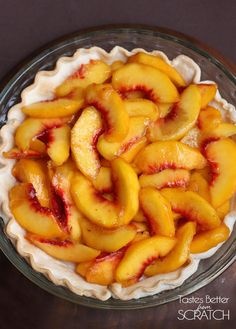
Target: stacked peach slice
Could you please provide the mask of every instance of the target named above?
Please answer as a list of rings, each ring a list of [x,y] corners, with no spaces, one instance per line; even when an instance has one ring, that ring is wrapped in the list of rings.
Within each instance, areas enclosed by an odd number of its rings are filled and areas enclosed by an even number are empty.
[[[76,72],[55,89],[55,99],[24,106],[22,110],[26,117],[24,121],[15,131],[15,147],[4,154],[6,158],[17,160],[12,172],[18,182],[10,191],[9,195],[11,211],[17,221],[26,231],[26,238],[49,255],[58,259],[76,263],[76,272],[89,282],[104,285],[118,282],[125,286],[133,284],[145,277],[174,271],[187,263],[191,253],[201,253],[228,239],[229,230],[222,220],[229,210],[231,198],[236,190],[236,144],[231,138],[236,132],[236,125],[224,122],[219,110],[209,105],[217,90],[216,84],[187,84],[177,70],[159,57],[140,52],[128,58],[127,63],[115,62],[110,65],[98,60],[80,66]],[[199,130],[199,148],[193,147],[180,141],[193,127]]]

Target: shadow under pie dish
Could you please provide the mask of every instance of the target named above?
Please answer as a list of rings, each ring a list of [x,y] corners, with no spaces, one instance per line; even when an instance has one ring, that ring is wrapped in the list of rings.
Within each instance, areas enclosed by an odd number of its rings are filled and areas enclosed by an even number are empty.
[[[60,207],[61,203],[57,202],[53,206],[47,203],[50,199],[45,191],[40,201],[42,206],[53,210],[49,214],[60,220],[60,234],[57,232],[51,236],[47,236],[40,239],[31,234],[25,240],[25,231],[13,217],[9,205],[8,193],[12,186],[16,184],[15,178],[10,174],[14,165],[15,176],[23,183],[18,200],[13,194],[13,203],[22,204],[23,193],[27,194],[33,203],[38,206],[35,196],[37,189],[32,190],[29,182],[32,177],[23,177],[22,173],[30,162],[28,157],[39,158],[49,157],[50,159],[45,170],[51,178],[50,183],[53,187],[53,192],[60,201],[70,203],[70,213],[82,212],[84,218],[80,220],[81,227],[73,230],[73,239],[77,241],[82,230],[82,242],[87,241],[90,249],[86,251],[90,253],[95,252],[90,260],[85,260],[93,262],[93,258],[97,257],[97,263],[101,264],[101,260],[107,260],[117,268],[126,253],[126,256],[130,250],[130,245],[134,239],[139,239],[141,247],[145,250],[145,241],[150,241],[154,243],[151,247],[152,251],[160,241],[154,238],[160,235],[170,242],[170,249],[166,253],[173,252],[179,240],[187,241],[186,232],[179,233],[180,238],[174,238],[176,229],[174,222],[180,221],[177,230],[188,223],[186,231],[192,231],[193,237],[195,230],[192,217],[188,218],[186,211],[178,207],[187,200],[191,200],[194,207],[194,202],[198,204],[203,202],[203,207],[207,208],[207,218],[213,218],[218,223],[203,227],[205,223],[198,222],[197,234],[201,234],[198,229],[207,231],[218,228],[223,226],[222,230],[216,232],[214,237],[218,243],[219,236],[226,238],[233,226],[234,220],[234,214],[229,212],[228,204],[224,205],[222,212],[213,210],[222,206],[233,195],[235,184],[230,190],[231,195],[222,202],[214,199],[215,207],[209,206],[211,186],[207,182],[208,176],[206,160],[213,162],[209,157],[214,153],[215,146],[221,150],[231,154],[233,159],[234,145],[229,136],[235,133],[234,128],[229,122],[235,122],[234,107],[221,98],[218,90],[204,106],[200,103],[208,84],[214,91],[214,82],[200,81],[200,68],[188,57],[181,55],[176,58],[170,63],[164,54],[160,52],[152,52],[159,58],[172,65],[184,79],[186,85],[202,83],[202,87],[189,87],[177,85],[170,94],[162,96],[171,98],[157,99],[148,86],[137,84],[139,88],[120,87],[118,73],[124,69],[123,64],[119,62],[112,66],[113,61],[123,62],[136,53],[145,53],[143,49],[136,49],[130,52],[116,46],[109,54],[99,48],[79,49],[72,58],[59,58],[55,70],[50,72],[38,72],[33,85],[25,89],[22,94],[22,102],[11,109],[8,118],[8,124],[2,128],[1,133],[3,141],[2,151],[7,152],[14,146],[13,134],[25,118],[21,107],[37,125],[43,123],[43,127],[32,142],[33,149],[22,154],[22,150],[18,150],[5,154],[8,158],[25,157],[24,161],[20,160],[16,169],[15,160],[1,158],[4,167],[1,171],[1,177],[5,183],[2,189],[2,208],[7,225],[6,232],[13,240],[17,240],[17,249],[20,254],[29,258],[32,265],[35,269],[47,275],[56,284],[64,284],[77,294],[94,297],[105,300],[111,297],[127,300],[155,294],[167,289],[175,288],[180,285],[197,270],[199,260],[211,256],[222,245],[220,244],[203,253],[191,254],[181,267],[168,273],[162,273],[149,277],[143,277],[137,282],[127,286],[127,281],[123,286],[119,283],[112,283],[108,287],[87,282],[74,271],[75,264],[61,261],[49,256],[43,251],[33,245],[29,240],[42,248],[42,244],[51,241],[50,246],[69,246],[72,235],[62,238],[61,232],[65,227],[62,214],[68,210]],[[114,203],[110,196],[112,179],[117,176],[127,182],[124,178],[129,170],[133,176],[132,184],[127,184],[127,189],[131,188],[132,194],[139,195],[142,211],[138,211],[137,204],[129,212],[135,211],[132,218],[126,217],[121,224],[105,222],[102,216],[97,218],[92,213],[94,203],[91,204],[91,209],[84,209],[85,203],[80,201],[84,193],[88,191],[91,186],[102,193],[102,200],[110,205]],[[103,85],[110,77],[106,76],[104,81],[91,81],[99,83],[98,87],[88,86],[84,96],[84,86],[75,93],[70,90],[56,98],[57,106],[57,116],[48,118],[51,104],[50,100],[55,98],[55,91],[69,76],[86,81],[86,65],[93,65],[98,59],[111,66],[111,70],[117,79],[112,80],[113,89],[110,85]],[[98,256],[94,250],[94,243],[85,233],[89,225],[94,229],[94,225],[106,227],[98,232],[100,233],[118,226],[130,225],[125,233],[129,237],[126,245],[117,247],[118,251],[105,248]],[[117,133],[121,135],[117,143],[116,136],[112,130],[103,127],[106,115],[104,108],[99,102],[115,92],[114,98],[109,102],[109,107],[118,107],[120,103],[125,103],[125,115],[118,119],[121,123]],[[191,88],[199,104],[194,110],[195,116],[188,118],[188,124],[176,125],[174,130],[175,136],[173,136],[172,122],[178,120],[184,106],[177,106],[172,104],[181,104],[183,92],[186,96],[184,103],[189,100],[185,92]],[[72,171],[80,170],[79,177],[71,179],[72,181],[84,187],[76,203],[76,187],[71,200],[67,195],[65,201],[64,195],[60,194],[61,187],[67,185]],[[68,144],[64,141],[69,141],[70,129],[72,129],[71,144],[74,137],[77,142],[71,148],[74,157],[67,166],[63,165],[65,153],[69,155]],[[185,168],[182,163],[169,166],[166,160],[170,155],[175,155],[177,160],[180,153],[185,155],[187,159]],[[132,66],[136,73],[143,65],[148,66],[148,72],[158,70],[150,64],[139,64],[140,59],[134,56]],[[75,111],[76,118],[66,118],[73,113],[64,114],[63,110],[69,103],[75,106],[74,110],[70,107],[68,111]],[[159,154],[164,154],[164,158],[159,159],[154,165],[148,162],[154,153]],[[158,218],[162,218],[163,204],[167,209],[164,213],[165,218],[168,218],[168,223],[163,228]],[[46,100],[47,104],[45,112],[39,107],[29,105]],[[54,151],[47,145],[52,139],[57,140],[59,147]],[[80,145],[73,135],[77,124],[81,133],[79,140]],[[124,128],[128,112],[129,121],[133,122],[134,129]],[[123,195],[129,197],[131,193],[119,193],[119,188],[116,188],[119,202],[124,202],[121,200]],[[94,145],[91,146],[91,140],[96,144],[100,154],[100,158],[94,155]],[[153,199],[155,206],[159,203],[161,208],[152,210],[148,202]],[[101,181],[97,179],[97,173],[100,163],[103,170]],[[167,73],[158,74],[166,81],[171,82],[171,86],[176,86],[170,79],[166,79]],[[40,164],[41,170],[45,164],[44,160],[32,160]],[[139,137],[131,134],[131,138],[125,139],[130,130],[133,134],[139,132]],[[228,213],[224,221],[225,226],[219,221],[219,217],[223,217]],[[82,157],[78,160],[75,154],[81,154],[81,148],[84,153]],[[158,217],[153,221],[153,212],[158,211]],[[88,264],[83,267],[84,274],[91,265]],[[135,190],[137,173],[139,176],[138,185]],[[137,99],[142,103],[141,114]],[[62,114],[59,119],[58,113],[62,107]],[[186,217],[192,221],[183,220],[179,217]],[[129,71],[124,81],[128,83]],[[159,129],[167,124],[169,129]],[[89,162],[84,154],[91,156]],[[135,230],[138,237],[131,236]],[[231,175],[231,180],[235,183],[235,177]],[[172,200],[180,201],[176,206]],[[166,112],[160,118],[161,110]],[[113,253],[110,259],[106,253]],[[127,205],[134,204],[131,199]],[[82,114],[77,118],[78,110]],[[63,182],[64,174],[68,177]],[[107,273],[112,267],[108,265]],[[163,262],[166,254],[162,254]],[[143,192],[139,193],[140,185]],[[86,106],[81,100],[86,100]],[[180,98],[176,97],[176,90]],[[66,103],[68,99],[74,101]],[[209,123],[213,124],[209,130]],[[199,144],[199,151],[195,150]],[[55,241],[54,237],[61,238]],[[88,127],[93,127],[92,132]],[[167,176],[170,181],[165,181]],[[42,186],[47,186],[44,181]],[[148,256],[153,256],[151,251]],[[235,209],[232,204],[231,210]],[[144,235],[145,239],[139,238]],[[132,281],[133,277],[127,279]],[[163,119],[168,116],[168,120]],[[157,128],[153,122],[157,123]],[[22,131],[18,136],[22,136]],[[134,166],[129,164],[133,162]],[[111,259],[115,259],[114,263]]]

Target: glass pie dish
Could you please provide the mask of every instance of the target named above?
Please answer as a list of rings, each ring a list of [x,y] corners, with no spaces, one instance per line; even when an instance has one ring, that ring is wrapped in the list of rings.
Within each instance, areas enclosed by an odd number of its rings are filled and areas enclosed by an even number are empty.
[[[22,89],[29,85],[38,71],[52,69],[59,57],[72,55],[79,48],[89,48],[94,45],[98,46],[108,51],[116,45],[120,45],[129,50],[134,48],[141,47],[149,51],[155,49],[164,51],[170,59],[180,54],[184,54],[190,57],[199,64],[202,70],[202,78],[207,78],[217,82],[223,96],[231,103],[235,103],[235,79],[228,70],[212,57],[185,41],[164,33],[148,29],[116,28],[82,33],[67,39],[54,45],[46,50],[23,67],[8,83],[2,93],[2,99],[3,111],[1,119],[4,123],[8,109],[17,102]],[[15,251],[9,240],[2,234],[1,241],[2,249],[13,263],[17,267],[28,277],[43,288],[59,296],[84,305],[105,308],[139,308],[152,306],[176,299],[180,295],[184,295],[194,291],[209,282],[218,275],[233,261],[235,244],[233,233],[230,238],[216,254],[206,261],[201,261],[198,271],[192,276],[182,285],[174,290],[166,291],[153,296],[125,302],[113,299],[103,302],[89,298],[77,296],[65,288],[59,287],[48,281],[45,277],[31,269],[25,260],[22,259]]]

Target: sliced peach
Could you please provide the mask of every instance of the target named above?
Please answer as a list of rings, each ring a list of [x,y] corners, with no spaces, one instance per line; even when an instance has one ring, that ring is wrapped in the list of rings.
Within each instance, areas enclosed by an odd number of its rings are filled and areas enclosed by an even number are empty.
[[[78,264],[77,264],[76,268],[76,272],[82,276],[83,277],[85,277],[87,272],[89,268],[93,263],[93,260],[85,262],[82,262]]]
[[[158,173],[149,175],[141,175],[139,178],[139,182],[141,187],[154,187],[158,189],[161,189],[165,187],[185,187],[188,185],[190,178],[190,174],[188,170],[182,169],[166,169]]]
[[[125,160],[125,161],[129,163],[133,162],[134,159],[139,152],[148,144],[147,139],[146,137],[142,137],[141,139],[131,146],[132,147],[120,155],[121,158]]]
[[[15,186],[10,190],[9,196],[10,202],[10,208],[12,213],[19,224],[25,229],[30,232],[43,236],[47,238],[60,237],[64,236],[65,234],[58,224],[58,223],[53,213],[49,208],[45,208],[40,205],[36,197],[36,192],[31,183],[23,183]]]
[[[46,169],[46,163],[38,161],[27,159],[22,159],[17,162],[13,168],[12,173],[19,181],[26,183],[31,183],[36,191],[36,195],[38,199],[40,204],[44,207],[49,207],[50,203],[50,184],[49,179],[46,174],[47,170]]]
[[[201,108],[205,108],[209,103],[210,102],[212,101],[215,96],[217,89],[217,85],[215,84],[198,84],[197,86],[201,94]]]
[[[33,234],[27,234],[26,237],[30,242],[36,246],[41,249],[49,255],[57,259],[65,261],[76,262],[80,262],[89,261],[97,257],[100,253],[100,251],[91,248],[78,242],[74,242],[70,240],[47,239]]]
[[[15,142],[18,148],[22,150],[26,150],[30,149],[31,142],[33,138],[36,138],[43,133],[47,132],[53,128],[54,128],[62,126],[64,122],[66,121],[61,118],[57,119],[58,118],[52,119],[42,119],[28,118],[17,128],[15,136]]]
[[[227,201],[220,206],[221,207],[216,208],[217,213],[221,220],[224,219],[225,216],[229,213],[230,209],[230,202],[228,199]]]
[[[57,197],[62,204],[62,208],[64,208],[63,214],[65,217],[66,224],[68,232],[73,240],[80,240],[81,232],[79,220],[82,216],[79,212],[74,203],[70,192],[71,184],[73,177],[77,170],[75,165],[72,161],[68,161],[61,166],[56,167],[52,175],[51,182],[55,193]],[[54,203],[52,206],[55,210],[55,206],[58,207],[58,205]],[[59,211],[60,213],[60,208]]]
[[[83,106],[84,102],[83,98],[75,100],[71,99],[61,98],[62,99],[57,99],[49,101],[44,101],[35,103],[22,107],[22,111],[27,115],[34,118],[56,118],[69,116],[76,113]]]
[[[169,103],[176,102],[180,99],[176,88],[167,75],[163,73],[155,68],[146,65],[134,63],[130,63],[125,65],[121,68],[114,72],[112,78],[112,83],[113,87],[121,93],[131,91],[144,91],[151,100],[155,102]]]
[[[51,129],[50,132],[50,141],[47,148],[47,152],[49,156],[53,161],[55,164],[59,166],[66,162],[69,157],[70,149],[70,128],[65,125],[60,127]]]
[[[141,116],[147,117],[151,120],[157,120],[159,116],[159,113],[158,108],[155,103],[147,99],[141,99],[143,98],[139,99],[128,99],[124,100],[125,109],[130,117]]]
[[[129,121],[130,123],[128,132],[125,138],[120,142],[114,142],[112,143],[107,141],[105,136],[103,135],[99,137],[97,145],[97,148],[99,152],[105,159],[110,160],[118,156],[120,156],[134,147],[136,143],[140,141],[140,139],[144,137],[149,121],[146,117],[132,117]]]
[[[212,205],[216,208],[220,206],[229,199],[230,199],[236,190],[236,170],[235,166],[236,156],[236,144],[230,138],[220,139],[221,140],[214,141],[208,144],[205,149],[205,155],[211,167],[212,179],[210,183],[210,189],[211,201]]]
[[[222,116],[219,110],[213,107],[209,106],[207,106],[200,111],[198,119],[198,125],[199,129],[204,130],[210,130],[215,127],[222,123]]]
[[[123,258],[119,264],[116,270],[116,281],[126,286],[133,283],[137,282],[142,275],[146,267],[154,260],[159,257],[163,257],[169,253],[174,246],[176,242],[176,240],[172,238],[159,236],[155,236],[148,238],[137,242],[128,247]]]
[[[202,132],[201,138],[200,141],[201,145],[204,145],[204,143],[209,141],[210,140],[217,139],[225,137],[230,137],[236,134],[236,125],[228,123],[222,123],[215,127],[211,127],[213,128]]]
[[[99,157],[97,152],[96,147],[97,140],[102,131],[102,120],[99,112],[93,107],[88,107],[84,109],[81,115],[78,119],[71,131],[71,148],[74,159],[78,169],[86,176],[90,178],[95,179],[98,174],[100,168],[100,164]]]
[[[163,118],[159,119],[151,124],[149,131],[149,137],[151,141],[164,140],[170,140],[174,139],[177,140],[182,138],[195,124],[197,120],[199,114],[201,101],[201,96],[199,91],[196,85],[190,85],[183,91],[180,97],[180,101],[174,106],[169,114]]]
[[[46,145],[41,141],[37,139],[33,139],[32,141],[31,139],[30,145],[30,149],[31,149],[40,153],[45,154],[46,154]]]
[[[208,183],[209,184],[211,180],[211,169],[209,165],[205,166],[204,168],[200,169],[196,169],[195,172],[199,173]]]
[[[105,139],[109,142],[119,142],[123,140],[126,136],[128,132],[129,126],[129,117],[125,109],[123,101],[118,93],[113,89],[111,85],[107,84],[101,85],[97,85],[93,84],[87,88],[86,95],[86,101],[89,105],[93,105],[98,111],[100,111],[106,122],[106,130],[104,134]]]
[[[146,222],[146,220],[147,220],[145,215],[141,208],[140,207],[137,213],[136,213],[133,219],[133,221],[140,222]]]
[[[151,230],[153,235],[157,234],[169,237],[173,237],[175,233],[175,227],[171,208],[170,204],[155,188],[151,187],[141,188],[140,195],[140,203],[143,211],[150,224]]]
[[[157,142],[151,144],[146,147],[139,153],[135,159],[135,165],[139,171],[145,174],[152,174],[160,171],[166,169],[182,169],[191,170],[195,168],[201,169],[206,166],[206,161],[202,154],[198,150],[180,142],[176,141],[163,141]]]
[[[138,201],[139,185],[137,175],[131,166],[122,159],[118,158],[111,161],[112,179],[116,196],[116,201],[107,200],[104,196],[95,189],[90,181],[83,176],[79,174],[74,178],[72,185],[72,194],[77,206],[82,213],[93,222],[98,225],[109,228],[113,228],[121,225],[128,224],[132,219],[138,210]]]
[[[137,232],[136,236],[135,237],[132,241],[131,243],[133,244],[139,241],[146,239],[150,237],[150,235],[149,231],[145,231],[141,232]]]
[[[33,159],[42,158],[46,155],[45,154],[37,151],[28,149],[23,151],[17,148],[13,148],[8,151],[4,152],[3,151],[3,156],[8,159]]]
[[[190,250],[191,253],[201,253],[206,251],[214,247],[220,243],[224,241],[229,237],[230,231],[228,227],[223,223],[224,224],[222,224],[216,228],[211,230],[199,233],[194,237],[191,243]]]
[[[96,190],[97,190],[102,193],[108,193],[112,192],[112,184],[111,169],[108,167],[101,167],[97,176],[92,182]]]
[[[158,103],[158,107],[160,118],[164,118],[166,116],[170,113],[172,109],[174,104],[172,103]]]
[[[104,82],[110,77],[111,73],[111,68],[105,63],[101,61],[97,60],[92,60],[87,64],[82,64],[79,69],[68,78],[60,85],[56,88],[55,92],[57,96],[61,97],[69,94],[76,88],[83,88],[83,89],[90,85],[90,84],[95,83],[99,84]]]
[[[151,66],[161,71],[166,74],[175,85],[179,87],[183,87],[187,84],[186,83],[183,78],[177,70],[172,66],[166,62],[161,58],[159,56],[147,54],[142,52],[136,54],[131,56],[128,60],[128,63],[139,63]]]
[[[188,222],[178,229],[176,236],[177,238],[177,242],[173,249],[168,254],[168,255],[161,260],[156,260],[155,263],[148,266],[145,271],[145,275],[152,276],[158,274],[171,272],[176,270],[182,266],[186,263],[189,257],[190,251],[190,246],[194,236],[196,232],[196,224],[192,222]]]
[[[117,251],[110,254],[99,257],[96,258],[86,272],[86,280],[91,283],[94,283],[102,285],[108,285],[114,282],[115,280],[115,272],[118,265],[123,256],[124,252],[124,251],[120,250],[122,251]]]
[[[125,99],[142,99],[140,98],[144,99],[145,97],[145,92],[139,91],[127,91],[129,92],[122,93],[122,97]]]
[[[212,229],[220,225],[220,220],[215,209],[204,199],[196,193],[191,191],[182,191],[178,189],[172,188],[166,188],[161,191],[162,194],[170,203],[173,211],[180,214],[184,217],[192,221],[196,221],[200,225],[203,230],[207,230]]]
[[[191,176],[189,183],[188,190],[195,192],[205,199],[206,201],[210,202],[210,194],[209,185],[208,183],[200,173],[196,172],[194,172]]]
[[[86,245],[99,250],[108,252],[112,252],[117,250],[123,247],[133,240],[136,234],[136,228],[132,225],[122,226],[116,229],[110,230],[112,229],[106,229],[98,226],[92,223],[85,219],[80,219],[81,226],[83,239]]]

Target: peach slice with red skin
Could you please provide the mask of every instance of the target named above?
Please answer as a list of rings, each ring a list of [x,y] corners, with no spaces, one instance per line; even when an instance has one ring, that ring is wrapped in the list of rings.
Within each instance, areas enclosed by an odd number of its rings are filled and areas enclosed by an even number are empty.
[[[95,179],[98,174],[101,165],[96,147],[97,140],[103,129],[102,124],[102,120],[99,112],[93,107],[86,107],[83,111],[71,131],[71,150],[76,164],[78,169],[87,177],[91,179]]]
[[[160,113],[160,118],[163,118],[168,115],[171,111],[174,105],[173,103],[158,103],[157,106],[158,104],[159,115]]]
[[[141,99],[143,98],[139,99],[128,99],[124,100],[125,109],[130,117],[142,116],[147,117],[151,120],[157,120],[159,116],[159,113],[157,105],[153,102],[147,99]]]
[[[155,55],[148,54],[141,52],[136,54],[130,57],[129,56],[128,63],[139,63],[154,67],[162,72],[167,75],[174,84],[179,87],[184,87],[187,85],[186,84],[183,78],[177,70],[172,66],[166,62],[160,57]]]
[[[201,94],[201,107],[202,109],[206,107],[209,103],[210,102],[212,101],[215,96],[217,89],[217,85],[215,84],[198,84],[197,86]]]
[[[36,195],[38,199],[40,204],[44,207],[50,207],[50,184],[49,179],[46,174],[47,170],[46,169],[46,163],[29,159],[20,159],[14,166],[12,172],[13,176],[20,181],[24,183],[31,183],[36,191]]]
[[[76,72],[75,72],[69,77],[60,85],[56,88],[55,92],[58,97],[62,97],[67,95],[71,93],[76,88],[83,88],[83,89],[87,88],[90,84],[95,83],[100,84],[104,82],[109,78],[111,74],[111,70],[110,66],[103,62],[98,60],[90,60],[90,62],[86,64],[82,64]]]
[[[134,63],[129,63],[124,66],[113,73],[112,80],[112,84],[115,89],[122,93],[130,91],[144,91],[148,98],[154,102],[171,103],[177,102],[179,99],[179,95],[177,90],[175,86],[171,81],[168,76],[160,71],[153,67],[142,64]]]
[[[181,214],[185,218],[192,221],[196,221],[200,226],[202,230],[207,230],[212,229],[220,225],[220,219],[216,211],[208,202],[195,192],[189,191],[183,191],[178,189],[172,188],[166,188],[161,191],[162,195],[170,202],[172,210],[177,213]]]
[[[150,225],[152,234],[155,235],[159,234],[163,236],[172,237],[175,235],[175,227],[171,208],[170,204],[155,188],[151,187],[141,188],[140,195],[140,201],[141,207]]]
[[[42,207],[36,197],[36,192],[31,183],[23,183],[13,187],[9,192],[10,206],[11,211],[15,218],[18,223],[25,229],[29,232],[40,235],[47,238],[61,237],[65,236],[65,231],[60,227],[58,222],[52,211],[48,208]]]
[[[126,136],[128,132],[129,126],[129,117],[125,109],[123,101],[118,93],[113,89],[111,85],[107,84],[97,85],[93,84],[87,88],[86,95],[85,97],[87,104],[94,106],[98,111],[100,111],[106,122],[106,127],[104,135],[105,139],[109,142],[119,142],[123,140]]]
[[[220,206],[221,207],[216,208],[217,213],[221,220],[224,219],[224,218],[230,210],[230,202],[228,199],[227,201]]]
[[[149,123],[149,119],[145,117],[137,116],[138,117],[134,117],[130,118],[129,123],[130,121],[128,133],[125,138],[120,142],[114,142],[112,143],[107,141],[105,136],[101,135],[98,140],[97,147],[98,152],[107,160],[111,160],[119,156],[124,156],[126,152],[131,150],[132,149],[133,149],[137,142],[139,142],[145,135],[147,127]]]
[[[82,215],[76,207],[74,203],[70,192],[71,182],[74,175],[77,171],[75,164],[71,161],[68,161],[61,166],[56,167],[53,171],[51,181],[53,189],[58,201],[62,203],[61,205],[63,208],[63,214],[65,217],[67,229],[70,235],[73,240],[79,240],[81,235],[81,231],[80,224],[79,220]],[[53,203],[52,206],[56,212],[60,212],[60,208],[58,209],[59,204]],[[53,201],[56,202],[56,200]]]
[[[78,99],[60,98],[62,99],[57,99],[46,101],[39,102],[35,103],[22,107],[22,112],[27,115],[34,118],[55,118],[66,117],[76,113],[77,112],[81,109],[84,104],[84,102],[83,98],[80,99],[76,98]]]
[[[4,152],[3,151],[3,156],[8,159],[14,159],[18,160],[23,159],[36,159],[45,157],[45,154],[42,153],[37,151],[28,149],[23,151],[17,148],[13,148],[8,151]]]
[[[177,239],[177,243],[167,256],[161,260],[157,259],[154,263],[148,266],[145,271],[145,275],[150,276],[156,275],[158,274],[171,272],[176,270],[186,263],[189,257],[190,253],[190,246],[194,236],[196,232],[196,223],[188,222],[178,229],[176,235]]]
[[[208,142],[210,140],[214,140],[225,137],[230,137],[236,134],[236,126],[235,124],[225,123],[221,123],[216,126],[208,130],[203,130],[200,140],[200,144],[204,146],[204,144]]]
[[[115,197],[115,201],[108,200],[100,193],[95,189],[90,181],[82,175],[78,174],[74,178],[71,191],[75,202],[79,210],[89,219],[94,223],[101,226],[109,228],[114,228],[123,225],[128,224],[132,219],[138,210],[139,203],[138,201],[139,185],[137,175],[131,166],[123,160],[118,158],[111,161],[112,180],[114,185]]]
[[[89,261],[97,257],[100,253],[100,251],[94,249],[75,241],[67,240],[52,239],[48,239],[32,234],[27,233],[26,237],[30,242],[45,252],[49,255],[57,259],[65,261],[74,262],[80,262]]]
[[[129,92],[122,93],[123,100],[124,99],[145,99],[145,92],[139,91],[127,91]]]
[[[62,126],[64,122],[61,118],[59,119],[42,119],[28,118],[17,128],[15,136],[15,142],[17,147],[22,150],[26,150],[30,149],[30,145],[32,140],[44,132],[49,130],[53,128]]]
[[[145,174],[153,174],[157,172],[161,171],[165,169],[182,169],[191,170],[196,168],[200,169],[206,166],[206,161],[202,154],[196,149],[177,141],[161,141],[150,144],[142,150],[136,157],[134,161],[135,165],[139,171]]]
[[[159,257],[163,257],[169,253],[174,246],[176,242],[176,240],[172,238],[161,236],[155,236],[148,238],[144,239],[137,242],[128,247],[123,258],[117,267],[115,277],[117,282],[122,284],[123,286],[127,286],[136,282],[137,282],[142,275],[145,269],[151,262]]]
[[[229,237],[230,231],[228,227],[223,223],[221,225],[214,229],[196,234],[191,243],[190,248],[190,252],[193,253],[201,253],[206,251],[214,247],[220,243],[224,241]]]
[[[118,250],[126,245],[133,240],[136,234],[136,228],[132,225],[128,225],[122,226],[116,229],[107,229],[98,226],[94,224],[83,218],[81,218],[80,223],[82,231],[83,240],[85,244],[91,247],[102,251],[109,252],[113,252]]]
[[[228,138],[213,141],[206,145],[204,153],[211,167],[211,174],[212,178],[210,184],[210,189],[211,201],[212,205],[216,208],[220,206],[229,199],[230,199],[236,190],[236,171],[235,167],[236,159],[236,146],[235,142]]]
[[[185,187],[188,185],[190,178],[190,173],[188,170],[182,169],[165,169],[160,172],[155,174],[145,175],[141,175],[139,178],[139,182],[141,187],[154,187],[157,189],[161,189],[167,187]]]
[[[142,137],[142,138],[138,140],[135,144],[131,145],[131,147],[119,156],[123,159],[127,162],[130,163],[132,163],[138,153],[147,145],[148,145],[147,139],[146,137]]]
[[[124,250],[120,250],[115,252],[108,254],[98,256],[96,259],[90,262],[81,263],[77,265],[76,269],[77,273],[78,273],[85,277],[87,282],[103,285],[108,285],[114,282],[115,280],[115,271],[119,263],[123,256],[124,252]]]
[[[149,137],[151,141],[164,140],[176,140],[180,139],[194,126],[197,121],[200,109],[201,100],[201,96],[199,91],[196,85],[190,85],[183,91],[180,97],[180,101],[175,105],[171,109],[170,113],[163,118],[161,118],[156,121],[152,123],[149,129]]]

